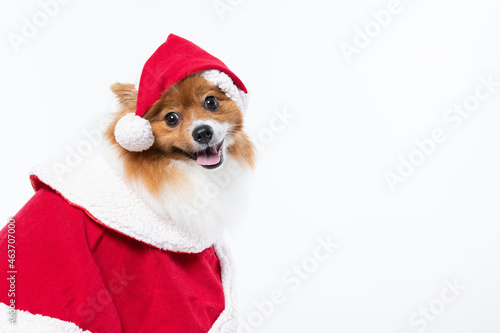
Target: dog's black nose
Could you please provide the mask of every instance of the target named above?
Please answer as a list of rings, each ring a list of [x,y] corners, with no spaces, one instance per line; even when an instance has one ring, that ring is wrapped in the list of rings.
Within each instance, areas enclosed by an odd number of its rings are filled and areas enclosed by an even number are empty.
[[[207,144],[211,141],[213,133],[213,128],[208,125],[201,125],[194,129],[192,135],[194,140],[199,143],[202,144]]]

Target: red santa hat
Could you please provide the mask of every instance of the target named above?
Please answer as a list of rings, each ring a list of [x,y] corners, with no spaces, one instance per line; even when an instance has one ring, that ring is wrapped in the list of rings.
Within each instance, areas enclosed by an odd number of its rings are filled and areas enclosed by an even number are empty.
[[[174,34],[170,34],[167,39],[153,54],[147,61],[142,72],[139,85],[136,112],[128,114],[121,118],[116,125],[114,133],[117,142],[124,148],[130,151],[138,152],[149,149],[154,144],[154,137],[151,126],[148,120],[142,118],[152,105],[160,98],[161,94],[173,85],[190,75],[200,72],[203,77],[212,84],[216,85],[230,98],[236,102],[243,113],[247,107],[247,90],[242,81],[221,61],[191,42]]]

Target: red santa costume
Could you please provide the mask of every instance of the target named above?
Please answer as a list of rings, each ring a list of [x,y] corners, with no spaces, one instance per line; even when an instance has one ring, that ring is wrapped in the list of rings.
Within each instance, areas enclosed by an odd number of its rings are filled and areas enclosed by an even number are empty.
[[[63,173],[54,168],[54,164],[36,168],[30,178],[36,193],[14,218],[10,228],[5,227],[0,234],[0,247],[6,254],[9,244],[15,247],[15,261],[12,266],[4,258],[1,265],[4,276],[0,281],[0,332],[96,332],[100,333],[129,332],[170,332],[174,333],[207,332],[235,332],[237,328],[231,262],[223,237],[194,232],[177,223],[170,217],[159,214],[123,177],[108,147],[100,147],[79,165]],[[118,140],[124,148],[135,151],[147,150],[151,134],[141,121],[145,112],[170,85],[195,72],[206,71],[225,93],[244,107],[246,90],[240,80],[221,62],[193,44],[177,36],[171,35],[147,62],[141,78],[137,111],[132,118],[132,125],[124,119],[125,136]]]

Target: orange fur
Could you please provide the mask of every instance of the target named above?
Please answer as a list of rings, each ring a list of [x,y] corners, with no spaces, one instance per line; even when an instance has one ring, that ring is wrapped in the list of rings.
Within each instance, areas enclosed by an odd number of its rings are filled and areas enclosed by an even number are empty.
[[[124,149],[116,142],[114,135],[114,129],[118,120],[128,113],[135,112],[137,97],[137,92],[132,84],[115,83],[111,88],[119,100],[121,108],[105,133],[106,137],[111,144],[117,148],[124,163],[125,175],[130,179],[142,182],[151,194],[158,195],[164,182],[168,182],[172,185],[182,186],[185,181],[185,175],[173,165],[172,160],[190,160],[187,156],[174,150],[174,146],[189,152],[194,151],[194,141],[191,134],[191,124],[198,119],[209,119],[223,123],[227,121],[232,127],[231,134],[235,143],[227,148],[226,154],[230,154],[241,164],[254,168],[254,147],[243,129],[243,116],[236,103],[227,97],[218,87],[211,84],[203,78],[195,74],[188,77],[174,85],[161,96],[153,105],[144,116],[151,124],[155,138],[155,142],[151,148],[142,152],[131,152]],[[180,124],[173,128],[166,125],[164,118],[167,113],[173,111],[180,113],[182,117]],[[202,105],[205,98],[210,95],[215,96],[219,102],[219,110],[212,112],[205,110]]]

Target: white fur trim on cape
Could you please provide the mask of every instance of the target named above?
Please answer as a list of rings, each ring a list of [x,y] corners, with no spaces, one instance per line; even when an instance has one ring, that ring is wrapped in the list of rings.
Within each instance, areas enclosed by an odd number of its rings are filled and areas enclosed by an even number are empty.
[[[221,267],[221,277],[225,303],[225,308],[213,325],[208,333],[223,333],[236,332],[237,328],[236,303],[234,293],[233,269],[232,260],[227,241],[223,234],[215,234],[198,233],[188,228],[184,229],[172,219],[155,211],[138,192],[136,187],[124,181],[116,151],[106,143],[96,147],[94,152],[83,160],[77,165],[72,165],[70,169],[66,165],[59,163],[53,163],[35,168],[32,173],[42,182],[56,191],[74,205],[82,208],[96,220],[106,226],[130,237],[164,250],[188,253],[198,253],[213,245]],[[219,215],[202,210],[203,217],[214,215],[212,219]],[[230,183],[234,183],[242,177],[239,173]],[[205,178],[198,175],[200,184],[206,182]],[[208,171],[194,164],[195,170]],[[82,332],[77,330],[67,330],[66,332]],[[234,197],[233,190],[227,194]],[[30,315],[37,318],[41,315]],[[166,203],[162,207],[169,207]],[[195,173],[190,169],[190,174]]]
[[[149,149],[153,144],[155,140],[150,122],[142,117],[138,116],[133,113],[127,114],[118,121],[115,127],[114,134],[117,142],[124,148],[133,152],[140,152]]]
[[[198,253],[213,245],[217,239],[216,234],[210,237],[181,227],[166,215],[161,216],[154,211],[150,207],[130,184],[126,183],[118,171],[111,158],[114,152],[106,143],[95,148],[95,152],[85,158],[76,166],[69,168],[63,163],[57,162],[37,167],[30,173],[36,176],[44,183],[56,191],[73,204],[83,208],[97,220],[108,227],[133,238],[161,249],[179,252]]]
[[[225,73],[218,70],[206,70],[201,73],[201,76],[211,83],[217,86],[230,98],[237,104],[243,114],[246,110],[248,105],[248,94],[246,94],[235,85],[230,77]]]
[[[54,318],[37,314],[31,314],[30,312],[19,310],[15,310],[16,318],[16,324],[10,324],[7,317],[10,308],[5,303],[0,303],[0,332],[5,333],[81,333],[92,333],[89,331],[84,331],[73,323],[64,321]]]
[[[232,262],[232,255],[228,247],[227,242],[218,241],[214,246],[216,254],[219,259],[221,267],[221,276],[223,289],[225,300],[225,308],[211,328],[208,333],[232,333],[237,331],[238,325],[236,309],[235,285],[233,280],[234,274]]]

